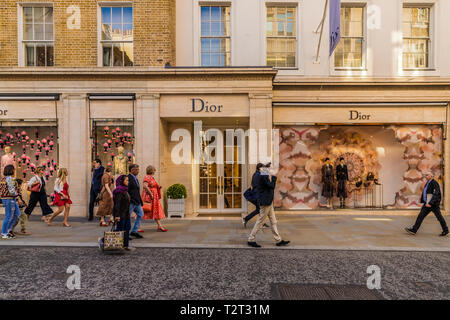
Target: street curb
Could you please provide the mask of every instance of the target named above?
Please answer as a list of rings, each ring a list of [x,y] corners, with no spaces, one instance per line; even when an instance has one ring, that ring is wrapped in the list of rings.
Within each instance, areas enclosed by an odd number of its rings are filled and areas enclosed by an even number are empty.
[[[241,245],[191,244],[182,244],[157,243],[153,244],[137,244],[132,246],[139,248],[161,248],[184,249],[236,249],[259,250],[318,250],[341,251],[376,251],[427,252],[450,252],[450,248],[432,247],[423,247],[419,248],[411,247],[375,247],[371,246],[365,247],[348,247],[326,246],[306,246],[292,245],[280,248],[275,246],[274,244],[269,245],[265,245],[261,248],[253,248],[246,245]],[[7,240],[0,242],[0,247],[82,247],[89,248],[98,247],[98,243],[94,242],[66,242],[62,243],[45,241],[31,243],[26,241]]]

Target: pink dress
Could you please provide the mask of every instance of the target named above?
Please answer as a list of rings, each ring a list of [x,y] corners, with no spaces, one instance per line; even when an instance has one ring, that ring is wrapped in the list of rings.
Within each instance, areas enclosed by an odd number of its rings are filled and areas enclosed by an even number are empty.
[[[153,200],[144,188],[141,197],[144,203],[143,209],[144,211],[144,219],[164,219],[165,215],[161,203],[160,205],[161,194],[160,187],[156,181],[151,175],[147,175],[144,179],[144,183],[147,183],[149,189],[153,196]]]

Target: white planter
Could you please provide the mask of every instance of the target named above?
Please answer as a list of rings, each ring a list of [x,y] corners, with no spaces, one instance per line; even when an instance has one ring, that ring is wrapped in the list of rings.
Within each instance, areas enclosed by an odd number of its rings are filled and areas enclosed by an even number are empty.
[[[180,199],[172,199],[168,198],[168,210],[167,208],[168,214],[169,219],[173,216],[178,216],[182,218],[184,218],[185,214],[185,200],[184,198]]]

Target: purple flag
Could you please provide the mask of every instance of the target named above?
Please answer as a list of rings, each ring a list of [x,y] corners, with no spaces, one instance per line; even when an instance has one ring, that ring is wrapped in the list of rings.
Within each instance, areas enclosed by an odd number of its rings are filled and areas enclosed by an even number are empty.
[[[330,53],[330,57],[337,46],[339,42],[341,37],[340,18],[340,0],[329,0],[330,2]]]

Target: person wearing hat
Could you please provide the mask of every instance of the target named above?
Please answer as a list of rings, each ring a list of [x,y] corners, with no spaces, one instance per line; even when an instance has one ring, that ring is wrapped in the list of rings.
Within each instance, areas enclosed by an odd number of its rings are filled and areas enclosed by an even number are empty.
[[[441,194],[440,187],[438,183],[434,178],[432,172],[426,172],[425,176],[427,180],[421,196],[421,201],[420,201],[423,205],[421,210],[419,214],[413,227],[409,228],[405,228],[405,230],[408,234],[415,235],[417,232],[426,216],[432,211],[440,223],[443,231],[439,236],[447,236],[449,233],[447,224],[440,211]]]

